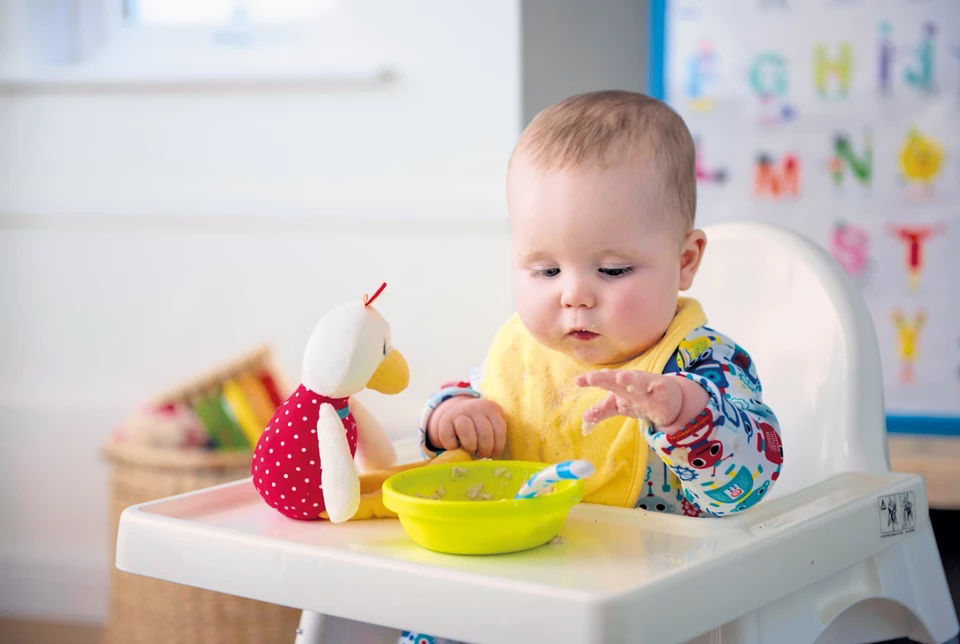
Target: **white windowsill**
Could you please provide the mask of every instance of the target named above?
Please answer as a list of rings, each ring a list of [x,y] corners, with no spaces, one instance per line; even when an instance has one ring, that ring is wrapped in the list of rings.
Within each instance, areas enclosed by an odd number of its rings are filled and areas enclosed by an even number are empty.
[[[377,88],[396,80],[396,72],[392,67],[368,52],[352,51],[349,46],[332,43],[322,48],[312,43],[322,39],[304,37],[294,32],[267,33],[260,41],[241,45],[222,42],[213,28],[161,28],[125,27],[118,30],[95,56],[84,62],[43,63],[27,60],[8,60],[0,63],[0,92],[10,93],[46,91],[211,91],[257,89],[284,90],[341,90]]]
[[[100,69],[92,67],[66,70],[54,67],[13,70],[0,68],[0,91],[9,93],[55,91],[128,91],[132,92],[148,90],[233,90],[256,89],[287,90],[331,90],[372,88],[388,84],[396,79],[396,73],[387,66],[344,67],[278,71],[270,70],[154,70],[149,72]]]

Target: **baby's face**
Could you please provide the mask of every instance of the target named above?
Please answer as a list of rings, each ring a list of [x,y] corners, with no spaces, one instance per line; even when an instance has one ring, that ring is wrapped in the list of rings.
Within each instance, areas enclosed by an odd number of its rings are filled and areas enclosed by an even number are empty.
[[[661,196],[660,178],[642,162],[625,162],[608,168],[576,167],[545,171],[527,162],[521,155],[512,162],[508,184],[508,201],[514,238],[514,283],[518,312],[527,329],[543,344],[591,365],[613,365],[636,357],[659,340],[675,314],[679,289],[688,288],[700,256],[698,252],[692,271],[684,269],[690,236],[683,240],[677,226],[666,225],[679,215],[666,210],[668,201]]]

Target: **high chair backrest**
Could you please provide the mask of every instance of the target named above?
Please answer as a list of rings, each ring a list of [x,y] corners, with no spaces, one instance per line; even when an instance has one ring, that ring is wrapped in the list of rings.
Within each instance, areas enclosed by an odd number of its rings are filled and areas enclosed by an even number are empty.
[[[701,301],[708,318],[708,325],[741,344],[753,358],[763,386],[763,399],[775,412],[781,424],[784,459],[781,475],[769,496],[781,496],[845,471],[889,472],[879,352],[875,331],[862,297],[838,263],[814,243],[787,229],[754,222],[731,222],[706,227],[708,242],[704,258],[689,294]]]

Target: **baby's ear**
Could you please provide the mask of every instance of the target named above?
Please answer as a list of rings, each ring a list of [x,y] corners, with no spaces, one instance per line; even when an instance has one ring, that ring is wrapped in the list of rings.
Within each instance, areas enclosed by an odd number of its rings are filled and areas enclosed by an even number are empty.
[[[694,229],[688,233],[681,247],[680,256],[680,273],[679,288],[681,291],[689,289],[701,262],[707,241],[705,233],[699,229]]]

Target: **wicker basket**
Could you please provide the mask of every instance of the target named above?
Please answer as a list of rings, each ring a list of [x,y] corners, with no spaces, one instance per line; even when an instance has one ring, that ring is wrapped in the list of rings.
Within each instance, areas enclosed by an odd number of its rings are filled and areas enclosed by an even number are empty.
[[[112,567],[110,583],[110,611],[106,633],[106,642],[120,644],[193,643],[257,644],[277,642],[287,644],[294,640],[300,612],[294,609],[204,590],[123,572]],[[111,506],[112,540],[111,553],[115,553],[117,529],[121,511],[130,505],[227,482],[249,476],[250,452],[222,452],[199,449],[162,449],[109,442],[103,450],[111,463]]]

